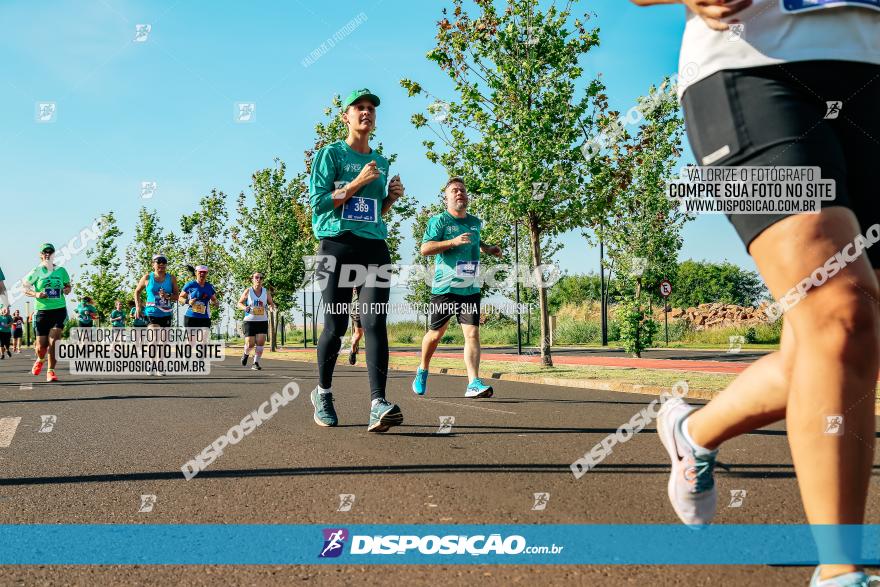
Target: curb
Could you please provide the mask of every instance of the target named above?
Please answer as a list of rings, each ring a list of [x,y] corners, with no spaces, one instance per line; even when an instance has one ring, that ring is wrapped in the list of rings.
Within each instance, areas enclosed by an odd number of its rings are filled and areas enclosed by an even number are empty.
[[[659,395],[670,390],[663,386],[634,384],[612,380],[591,379],[587,380],[578,380],[549,377],[540,377],[534,376],[493,372],[487,378],[502,381],[510,381],[543,385],[551,385],[565,387],[651,395]],[[429,367],[429,373],[444,375],[467,377],[466,369]],[[711,400],[719,393],[714,391],[688,389],[687,399]],[[389,366],[389,370],[416,373],[416,367],[400,366]],[[875,415],[880,416],[880,402],[876,402],[875,407]],[[287,360],[306,363],[313,363],[313,361],[302,361],[292,358]],[[349,366],[347,362],[339,364]]]

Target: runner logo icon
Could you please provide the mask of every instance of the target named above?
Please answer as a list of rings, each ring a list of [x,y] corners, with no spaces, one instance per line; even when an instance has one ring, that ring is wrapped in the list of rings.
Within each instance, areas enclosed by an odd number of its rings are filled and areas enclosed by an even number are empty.
[[[324,537],[323,548],[318,558],[332,558],[340,556],[343,551],[345,542],[349,536],[348,530],[341,528],[322,529]]]

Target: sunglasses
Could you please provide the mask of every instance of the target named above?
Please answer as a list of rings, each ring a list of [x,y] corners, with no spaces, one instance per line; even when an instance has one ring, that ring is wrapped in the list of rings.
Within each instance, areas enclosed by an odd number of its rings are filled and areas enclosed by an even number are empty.
[[[261,275],[254,275],[253,278],[256,279],[263,279],[263,276]]]
[[[46,249],[48,250],[44,250],[40,253],[48,255],[50,254],[54,254],[55,251],[50,249]]]

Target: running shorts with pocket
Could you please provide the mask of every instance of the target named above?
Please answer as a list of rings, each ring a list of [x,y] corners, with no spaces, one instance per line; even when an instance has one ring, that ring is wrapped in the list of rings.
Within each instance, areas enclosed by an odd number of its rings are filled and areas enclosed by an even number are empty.
[[[822,207],[843,206],[852,210],[860,223],[862,235],[871,226],[880,222],[880,199],[876,195],[880,155],[880,65],[847,61],[802,61],[750,68],[722,70],[688,87],[682,99],[688,137],[698,166],[763,166],[820,167],[822,178],[836,180],[836,200],[822,202]],[[729,218],[746,247],[767,228],[792,214],[729,214]],[[867,249],[870,262],[875,268],[880,267],[880,246]]]
[[[36,336],[49,336],[51,329],[63,329],[67,318],[67,312],[66,308],[59,308],[48,310],[38,310],[35,315],[34,320]]]
[[[459,324],[479,326],[480,313],[481,293],[466,295],[446,293],[431,296],[429,307],[429,322],[431,330],[438,330],[449,321],[452,316],[456,316]]]

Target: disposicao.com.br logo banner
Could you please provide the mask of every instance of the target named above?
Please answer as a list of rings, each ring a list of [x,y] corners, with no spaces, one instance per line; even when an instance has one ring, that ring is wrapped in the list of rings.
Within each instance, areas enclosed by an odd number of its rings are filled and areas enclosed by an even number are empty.
[[[0,564],[85,565],[164,565],[221,564],[229,565],[390,564],[627,564],[675,565],[750,564],[810,565],[850,562],[872,566],[880,564],[880,526],[717,525],[695,530],[679,524],[635,525],[396,525],[366,524],[331,527],[314,525],[92,524],[87,525],[55,524],[0,524]]]

